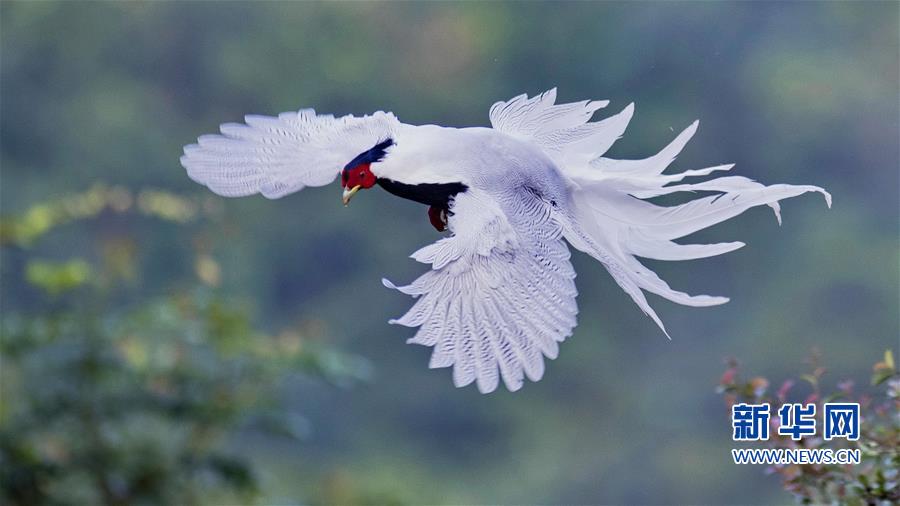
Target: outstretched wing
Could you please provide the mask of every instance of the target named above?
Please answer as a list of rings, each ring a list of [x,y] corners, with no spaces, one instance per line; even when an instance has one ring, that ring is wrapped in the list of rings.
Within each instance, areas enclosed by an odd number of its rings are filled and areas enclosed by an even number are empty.
[[[508,135],[530,142],[540,147],[561,168],[571,165],[587,153],[604,152],[622,135],[633,113],[633,104],[629,104],[618,114],[597,122],[589,122],[595,112],[607,106],[607,100],[555,104],[557,93],[555,88],[530,98],[523,94],[504,102],[497,102],[491,107],[489,117],[493,128]]]
[[[230,197],[244,196],[259,193],[268,198],[278,198],[300,190],[307,186],[323,186],[333,181],[345,164],[355,156],[388,137],[401,124],[392,113],[377,112],[371,116],[355,117],[350,115],[338,118],[328,115],[317,115],[313,109],[305,109],[298,112],[287,112],[274,117],[251,115],[245,117],[246,124],[227,123],[220,126],[221,135],[206,135],[199,137],[198,143],[186,146],[181,161],[191,179],[206,186],[219,195]]]
[[[523,375],[535,382],[542,377],[544,369],[543,356],[556,359],[559,343],[571,334],[576,322],[576,292],[569,250],[561,239],[561,230],[544,202],[523,191],[496,198],[476,189],[457,194],[452,206],[448,225],[453,234],[415,252],[412,257],[431,266],[430,270],[407,286],[397,287],[385,279],[384,284],[419,299],[403,317],[390,322],[420,329],[408,342],[433,347],[430,368],[453,367],[454,384],[459,388],[475,381],[482,394],[495,390],[501,377],[510,391],[518,390],[523,385]]]

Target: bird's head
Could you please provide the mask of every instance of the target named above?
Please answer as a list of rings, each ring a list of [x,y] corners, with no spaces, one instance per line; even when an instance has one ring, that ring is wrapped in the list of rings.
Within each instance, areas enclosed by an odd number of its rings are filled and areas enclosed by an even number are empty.
[[[389,138],[380,142],[370,149],[358,155],[345,166],[341,173],[341,185],[343,189],[342,199],[344,206],[348,205],[353,195],[361,189],[366,189],[370,188],[376,184],[377,178],[371,168],[372,164],[379,162],[385,157],[387,148],[394,145],[394,141]]]

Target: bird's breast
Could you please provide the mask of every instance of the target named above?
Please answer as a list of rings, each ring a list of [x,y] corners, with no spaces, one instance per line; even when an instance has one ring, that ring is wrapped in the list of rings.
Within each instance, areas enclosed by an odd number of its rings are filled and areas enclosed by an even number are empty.
[[[399,182],[384,178],[379,178],[376,183],[390,193],[400,197],[427,205],[446,209],[449,205],[449,200],[457,194],[465,191],[469,188],[464,184],[460,182],[442,183],[431,183],[409,184]]]

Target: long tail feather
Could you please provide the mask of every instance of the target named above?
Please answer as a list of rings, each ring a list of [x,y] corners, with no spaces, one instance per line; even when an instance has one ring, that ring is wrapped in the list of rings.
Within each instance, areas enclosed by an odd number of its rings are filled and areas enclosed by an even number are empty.
[[[617,283],[634,301],[665,332],[662,322],[646,300],[644,290],[681,304],[703,306],[725,303],[728,298],[703,295],[693,296],[673,289],[639,261],[637,257],[675,261],[710,257],[733,251],[745,245],[741,241],[712,244],[679,244],[672,241],[734,217],[755,206],[768,205],[781,223],[779,201],[809,192],[821,192],[830,208],[831,195],[818,186],[777,184],[766,186],[741,176],[727,176],[694,183],[682,183],[686,179],[731,170],[733,165],[722,165],[670,174],[663,174],[696,132],[699,124],[696,120],[654,156],[638,160],[620,160],[604,157],[605,153],[624,132],[633,114],[633,103],[619,113],[599,121],[590,122],[591,116],[607,101],[555,104],[556,89],[529,99],[525,94],[491,108],[491,123],[497,130],[533,141],[550,157],[572,183],[572,198],[558,218],[564,225],[566,239],[575,247],[602,262]],[[677,192],[697,192],[712,193],[679,205],[663,207],[646,200]]]
[[[572,203],[577,231],[571,230],[566,237],[575,247],[592,255],[605,265],[615,280],[644,312],[665,332],[665,327],[642,293],[650,292],[682,305],[707,306],[722,304],[729,300],[725,297],[687,294],[673,289],[655,273],[640,262],[637,257],[675,261],[709,257],[731,252],[745,245],[739,241],[714,244],[678,244],[673,241],[734,217],[753,207],[766,205],[772,208],[780,225],[781,218],[779,201],[809,192],[821,193],[830,208],[832,195],[818,186],[778,184],[767,186],[741,176],[727,176],[694,183],[682,183],[685,178],[709,175],[715,171],[729,171],[734,165],[722,165],[670,175],[662,174],[697,128],[695,122],[658,154],[643,160],[615,160],[599,157],[586,166],[563,165],[563,172],[572,179],[574,190]],[[646,200],[678,192],[701,192],[709,194],[679,205],[660,206]],[[559,156],[559,160],[573,160],[573,157]]]

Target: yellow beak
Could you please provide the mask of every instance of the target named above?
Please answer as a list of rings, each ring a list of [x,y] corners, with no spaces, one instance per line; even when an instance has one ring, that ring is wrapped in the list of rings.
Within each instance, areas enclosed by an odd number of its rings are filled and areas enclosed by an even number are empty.
[[[347,206],[354,194],[358,192],[361,188],[361,185],[357,185],[351,189],[344,189],[342,196],[342,201],[345,207]]]

